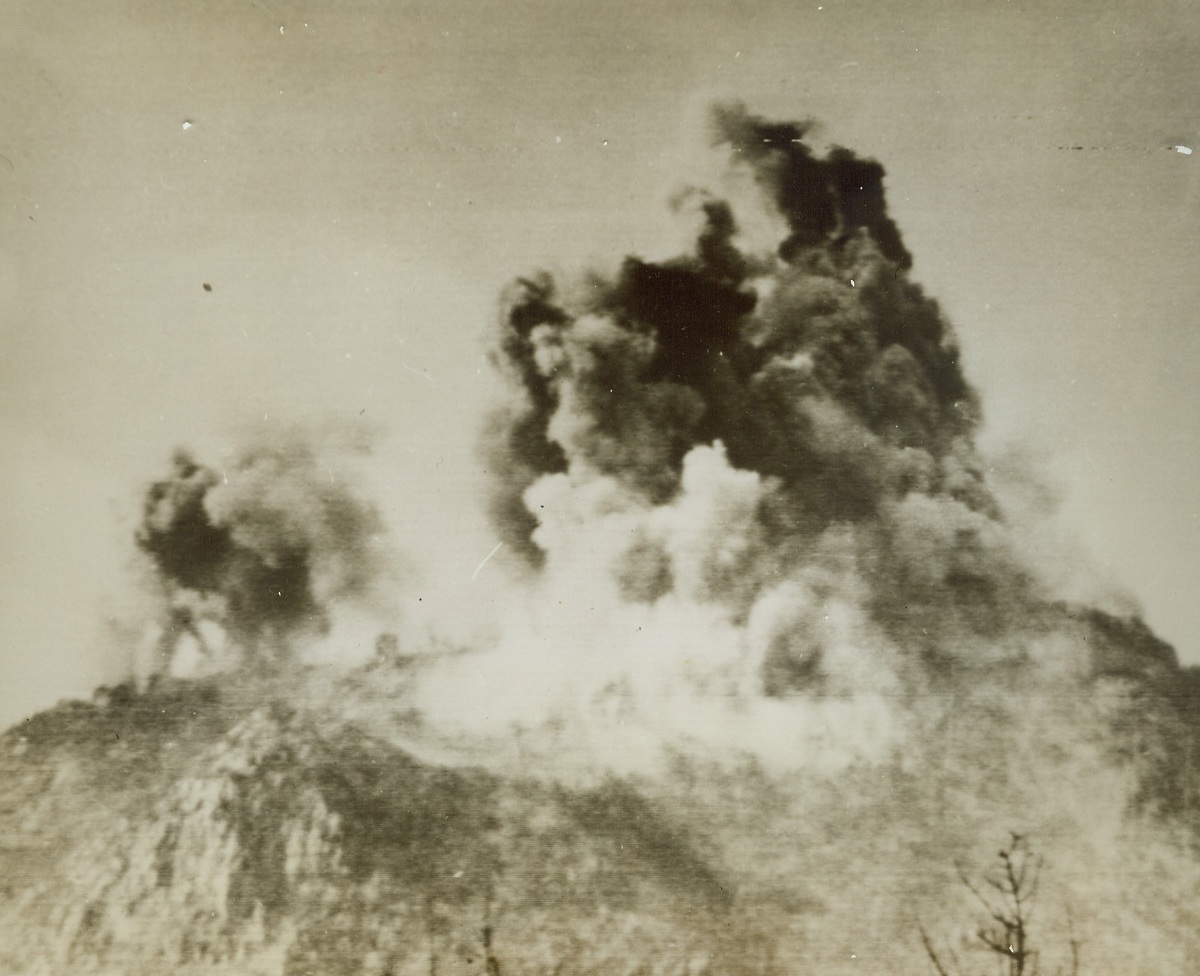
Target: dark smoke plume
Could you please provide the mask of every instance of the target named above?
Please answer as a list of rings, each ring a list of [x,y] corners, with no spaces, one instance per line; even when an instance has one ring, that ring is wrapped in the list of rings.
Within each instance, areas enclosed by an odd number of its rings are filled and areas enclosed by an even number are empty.
[[[169,606],[164,649],[169,657],[172,644],[188,634],[210,652],[219,650],[211,645],[232,643],[239,654],[268,658],[282,653],[289,638],[302,634],[321,635],[328,631],[336,602],[366,598],[381,568],[379,538],[383,527],[378,511],[357,496],[336,469],[319,458],[313,445],[297,435],[243,452],[220,470],[197,462],[186,450],[175,453],[170,475],[150,485],[145,496],[143,518],[136,537],[139,547],[152,561],[165,588]]]
[[[1103,671],[1103,635],[1115,626],[1096,610],[1081,614],[1045,595],[1017,554],[973,441],[980,414],[976,394],[964,376],[953,331],[939,307],[909,276],[912,259],[886,209],[883,166],[839,147],[822,154],[805,142],[808,124],[767,122],[734,105],[716,107],[711,116],[714,145],[727,153],[731,175],[752,186],[778,235],[769,247],[746,241],[735,203],[698,188],[681,192],[674,204],[697,217],[699,229],[688,251],[658,263],[628,256],[615,274],[562,283],[540,274],[516,280],[504,297],[495,357],[517,394],[489,432],[496,524],[535,567],[554,559],[555,539],[579,538],[592,523],[614,536],[613,512],[640,513],[625,540],[596,545],[623,547],[608,568],[626,600],[649,603],[680,593],[729,608],[734,621],[756,620],[755,608],[775,607],[760,674],[768,695],[829,687],[827,649],[811,630],[835,599],[850,601],[892,649],[928,673],[1026,659],[1049,632],[1083,631],[1075,672]],[[748,524],[716,520],[701,564],[665,524],[693,498],[741,473]],[[577,510],[585,498],[602,499],[588,515]],[[763,601],[786,584],[794,597]]]
[[[883,188],[884,168],[876,161],[859,159],[853,152],[837,146],[824,158],[817,158],[803,140],[811,127],[811,123],[776,123],[748,114],[741,105],[714,107],[712,117],[717,142],[727,144],[753,166],[755,178],[788,223],[791,233],[780,245],[780,254],[786,258],[804,246],[819,245],[831,239],[845,239],[862,229],[874,240],[883,256],[905,271],[913,263],[896,226],[887,215]]]

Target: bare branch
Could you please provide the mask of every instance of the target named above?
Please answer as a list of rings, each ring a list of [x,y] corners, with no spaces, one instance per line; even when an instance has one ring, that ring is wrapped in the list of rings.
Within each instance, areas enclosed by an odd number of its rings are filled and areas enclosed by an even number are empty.
[[[1068,908],[1067,916],[1069,937],[1069,944],[1071,952],[1071,967],[1069,976],[1078,976],[1080,949],[1080,943],[1075,930],[1073,915]]]
[[[960,869],[959,874],[960,881],[976,899],[987,914],[995,921],[1003,925],[1007,923],[1007,917],[999,910],[995,908],[991,904],[965,874]]]
[[[918,927],[926,953],[929,959],[939,976],[950,976],[950,974],[941,961],[937,953],[933,943],[923,924],[919,922]]]
[[[990,949],[995,952],[1002,955],[1008,955],[1010,950],[1009,944],[1003,940],[982,929],[976,931],[976,937]]]

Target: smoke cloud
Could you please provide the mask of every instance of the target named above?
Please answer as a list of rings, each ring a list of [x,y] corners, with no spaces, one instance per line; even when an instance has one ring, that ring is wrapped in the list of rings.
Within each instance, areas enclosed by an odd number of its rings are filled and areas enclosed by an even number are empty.
[[[839,147],[818,151],[806,123],[773,123],[728,104],[710,113],[712,149],[724,157],[724,178],[678,191],[668,207],[692,233],[678,254],[664,259],[629,256],[607,272],[521,277],[504,292],[492,352],[511,394],[485,425],[492,518],[506,545],[487,544],[444,592],[423,578],[399,622],[368,613],[393,586],[380,511],[362,497],[339,439],[286,433],[209,464],[182,450],[146,492],[137,543],[155,578],[154,672],[188,675],[234,670],[241,699],[304,699],[301,720],[322,734],[279,761],[305,763],[347,730],[355,751],[372,741],[434,766],[477,766],[510,779],[512,797],[574,794],[530,791],[530,778],[590,786],[586,803],[644,791],[679,816],[674,826],[730,869],[732,904],[762,924],[752,941],[824,973],[860,972],[868,949],[887,972],[927,969],[914,935],[922,923],[962,916],[953,865],[987,863],[994,840],[1019,832],[1053,855],[1036,921],[1048,947],[1084,945],[1099,972],[1194,972],[1196,920],[1184,909],[1196,893],[1200,669],[1180,669],[1173,650],[1115,598],[1090,606],[1057,564],[1048,571],[1037,488],[1017,464],[995,485],[976,441],[982,417],[950,323],[912,277],[912,258],[887,210],[883,166]],[[391,802],[421,831],[430,808],[407,771],[370,814],[377,827]],[[328,659],[354,662],[345,619],[352,619],[372,664],[336,676],[298,666],[315,647]],[[544,819],[537,808],[483,799],[500,823]],[[270,748],[293,740],[292,719],[258,723]],[[969,969],[974,932],[939,929]],[[619,806],[618,817],[639,821],[639,808]],[[548,931],[537,921],[507,931]]]
[[[890,748],[905,720],[905,700],[1014,673],[1079,683],[1116,670],[1142,674],[1175,664],[1171,649],[1135,637],[1142,625],[1059,600],[1030,567],[985,477],[975,437],[981,418],[978,398],[964,375],[953,330],[938,305],[910,278],[911,256],[887,210],[882,165],[836,146],[821,154],[808,143],[809,124],[765,121],[735,103],[710,112],[712,143],[728,160],[726,188],[686,187],[671,204],[696,229],[684,253],[658,262],[630,255],[611,273],[560,281],[545,273],[518,278],[503,295],[494,358],[514,394],[487,428],[495,525],[530,568],[530,600],[501,638],[486,698],[468,706],[476,718],[529,722],[541,700],[547,714],[594,712],[611,699],[676,742],[714,729],[757,755],[762,721],[793,762],[808,762],[811,729],[852,728],[842,760]],[[509,715],[498,702],[510,692],[522,706]],[[756,198],[742,201],[735,189],[750,185]],[[726,703],[715,725],[712,700]],[[499,692],[514,673],[522,685]],[[777,230],[764,246],[761,227]]]
[[[163,619],[152,638],[163,664],[180,671],[219,670],[242,663],[263,664],[285,658],[301,640],[328,635],[337,605],[372,600],[386,565],[381,542],[383,526],[379,512],[355,492],[331,447],[296,433],[242,450],[219,468],[200,463],[186,450],[176,452],[167,476],[152,483],[146,493],[136,542],[156,570],[164,602]]]
[[[469,578],[412,605],[401,629],[379,643],[384,659],[422,662],[399,696],[449,741],[522,738],[521,749],[605,770],[653,767],[672,752],[760,762],[779,768],[842,768],[859,760],[884,761],[938,724],[944,703],[1047,690],[1077,698],[1114,681],[1161,689],[1180,673],[1173,653],[1138,620],[1074,602],[1030,561],[1031,548],[996,498],[975,440],[982,416],[949,321],[911,276],[912,258],[887,210],[884,167],[845,148],[815,149],[809,124],[765,121],[737,105],[720,105],[708,116],[712,149],[724,159],[724,175],[711,185],[684,186],[668,203],[674,218],[691,231],[679,254],[661,260],[630,255],[610,270],[569,277],[534,272],[505,290],[491,352],[511,392],[484,429],[493,521],[506,545]],[[329,440],[292,434],[210,466],[182,451],[148,491],[137,543],[156,571],[163,609],[151,642],[162,666],[182,674],[290,659],[301,645],[321,644],[333,659],[354,660],[333,628],[342,607],[371,603],[387,588],[380,513],[359,495]],[[359,642],[369,653],[384,629],[367,621]]]
[[[684,195],[677,207],[698,206],[703,221],[691,253],[657,264],[630,256],[612,281],[595,276],[566,295],[547,276],[519,280],[506,297],[499,347],[500,364],[524,395],[502,424],[507,476],[495,509],[515,515],[506,526],[528,553],[533,524],[523,494],[542,474],[609,475],[646,502],[658,505],[678,493],[685,455],[697,446],[722,442],[731,466],[770,478],[773,515],[791,534],[812,539],[834,522],[868,522],[886,516],[889,505],[913,492],[952,500],[988,518],[995,514],[970,442],[978,414],[975,396],[961,373],[954,335],[935,304],[905,274],[911,261],[883,204],[882,166],[840,149],[821,159],[800,141],[804,126],[768,124],[732,106],[714,111],[716,139],[730,150],[733,166],[749,168],[767,203],[785,218],[788,231],[774,253],[748,253],[738,247],[737,222],[729,204],[698,189]]]

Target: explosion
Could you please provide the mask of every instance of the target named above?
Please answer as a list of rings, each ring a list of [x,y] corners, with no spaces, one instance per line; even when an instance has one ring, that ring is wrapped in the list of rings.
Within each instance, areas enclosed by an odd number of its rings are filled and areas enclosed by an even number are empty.
[[[905,738],[904,725],[947,691],[976,690],[1018,677],[1030,687],[1050,680],[1070,690],[1107,673],[1146,673],[1175,667],[1174,653],[1139,624],[1058,600],[1024,560],[974,444],[981,413],[949,322],[910,276],[911,257],[886,209],[883,166],[839,147],[821,155],[806,143],[806,124],[768,122],[733,104],[712,111],[712,143],[728,157],[727,193],[691,186],[675,196],[673,210],[697,228],[686,252],[659,262],[628,256],[616,272],[560,281],[545,273],[520,278],[505,293],[494,357],[514,394],[489,425],[488,468],[497,475],[491,505],[496,526],[529,570],[495,647],[433,681],[422,703],[479,731],[550,723],[580,731],[599,764],[625,764],[648,743],[747,754],[774,764],[832,766],[888,753]],[[741,232],[742,225],[772,228],[772,238]]]
[[[1104,675],[1160,676],[1177,668],[1173,652],[1140,623],[1058,600],[1028,563],[988,481],[975,439],[981,416],[950,323],[910,275],[912,258],[886,208],[883,166],[837,146],[821,155],[807,143],[808,124],[768,122],[733,104],[710,112],[712,146],[727,159],[722,185],[686,187],[671,200],[675,217],[695,230],[683,254],[657,262],[629,255],[613,273],[558,280],[543,272],[516,280],[504,295],[493,355],[513,394],[487,425],[493,520],[516,564],[487,622],[492,637],[466,655],[444,653],[452,628],[434,619],[424,634],[405,634],[405,652],[434,660],[410,692],[429,721],[452,735],[491,736],[550,731],[599,769],[646,768],[676,749],[776,766],[831,768],[892,755],[948,694],[980,694],[1012,683],[1074,693]],[[167,609],[155,642],[175,673],[219,670],[237,662],[291,659],[297,643],[325,640],[336,608],[368,600],[382,566],[380,517],[323,458],[315,444],[295,435],[245,452],[219,471],[179,453],[171,476],[150,486],[138,542],[158,571]]]
[[[380,543],[383,523],[376,509],[360,497],[310,440],[295,432],[270,444],[245,449],[219,471],[196,461],[187,451],[176,452],[169,476],[150,485],[136,542],[156,568],[164,604],[161,624],[151,636],[158,654],[175,673],[192,674],[287,658],[302,640],[328,636],[336,605],[370,600],[386,565]]]
[[[988,863],[987,848],[1009,836],[1005,865],[1050,851],[1036,919],[1048,970],[1085,949],[1090,971],[1127,974],[1194,970],[1196,921],[1185,907],[1197,891],[1199,677],[1140,621],[1067,599],[1050,584],[989,481],[977,440],[981,412],[948,321],[910,276],[913,260],[886,208],[883,166],[843,148],[815,151],[807,124],[768,122],[733,104],[712,110],[712,145],[727,161],[725,181],[679,191],[671,209],[695,231],[681,254],[661,261],[630,255],[611,273],[523,276],[504,293],[492,355],[512,394],[486,424],[491,513],[503,541],[485,561],[495,590],[457,591],[451,616],[400,621],[369,667],[288,684],[315,645],[352,660],[336,625],[378,602],[387,586],[380,511],[363,499],[324,442],[292,435],[209,466],[182,452],[147,492],[137,545],[157,576],[159,668],[180,676],[232,672],[209,685],[214,701],[253,670],[253,712],[221,738],[98,878],[73,882],[76,942],[102,957],[109,943],[142,952],[127,919],[188,916],[182,941],[169,931],[153,957],[191,959],[194,919],[231,965],[277,944],[292,954],[271,972],[428,972],[452,940],[435,907],[465,932],[482,920],[484,955],[462,949],[464,965],[498,968],[492,924],[502,925],[517,969],[578,972],[767,973],[804,969],[828,973],[945,971],[942,958],[1009,962],[1002,937],[1020,931],[1020,967],[1039,958],[1024,942],[1028,903],[994,910],[984,928],[956,935],[949,920],[962,913],[951,865]],[[202,737],[217,708],[181,710],[179,735]],[[1009,874],[995,892],[1024,898],[1024,875]],[[463,617],[491,636],[462,644]],[[110,930],[86,920],[106,898]]]

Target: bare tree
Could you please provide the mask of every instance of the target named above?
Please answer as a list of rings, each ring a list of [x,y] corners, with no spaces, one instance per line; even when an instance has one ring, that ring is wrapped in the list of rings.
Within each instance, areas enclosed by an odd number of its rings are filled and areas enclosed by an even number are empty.
[[[975,935],[983,947],[997,957],[1006,976],[1038,976],[1038,951],[1030,939],[1030,922],[1042,866],[1042,858],[1034,853],[1025,836],[1012,832],[1009,842],[997,855],[999,864],[991,873],[984,875],[981,882],[974,882],[960,867],[958,873],[960,881],[986,915],[986,920],[976,930]],[[938,976],[953,976],[962,970],[951,951],[944,957],[940,955],[933,940],[922,924],[918,926],[926,954]],[[1073,934],[1070,940],[1071,964],[1065,976],[1078,976],[1079,943]],[[1055,976],[1064,976],[1063,970],[1058,970]]]

